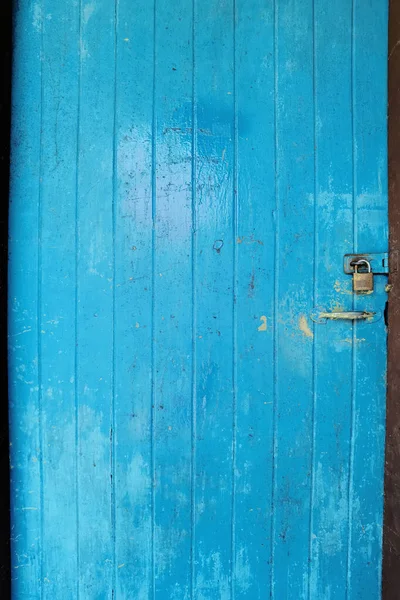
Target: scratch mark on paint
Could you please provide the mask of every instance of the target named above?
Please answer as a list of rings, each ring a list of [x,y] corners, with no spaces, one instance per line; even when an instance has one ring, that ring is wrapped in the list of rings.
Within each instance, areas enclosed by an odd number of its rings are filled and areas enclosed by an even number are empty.
[[[400,38],[395,44],[391,50],[389,54],[388,59],[390,59],[395,51],[399,45],[400,43]]]
[[[254,296],[255,280],[255,274],[253,270],[251,277],[248,289],[249,289],[248,293],[248,297],[251,298]]]
[[[21,335],[25,333],[28,333],[32,331],[32,329],[30,328],[26,328],[28,329],[25,329],[20,332],[13,334],[8,337],[12,338],[10,337],[15,337]]]
[[[299,327],[302,332],[305,336],[309,338],[313,338],[315,336],[314,335],[308,324],[306,317],[303,314],[299,319]]]
[[[262,316],[261,315],[260,320],[262,323],[258,328],[258,331],[267,331],[267,318],[266,316]]]

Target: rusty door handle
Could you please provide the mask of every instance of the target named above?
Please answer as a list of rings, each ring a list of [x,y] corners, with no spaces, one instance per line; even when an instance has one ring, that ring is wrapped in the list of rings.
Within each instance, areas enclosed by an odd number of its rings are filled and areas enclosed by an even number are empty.
[[[337,311],[333,312],[324,312],[320,313],[319,317],[322,318],[330,319],[334,320],[338,319],[351,320],[356,320],[369,319],[375,316],[375,312],[361,311]]]
[[[310,314],[311,319],[314,323],[321,324],[327,323],[327,321],[343,320],[348,321],[362,321],[366,323],[373,323],[380,320],[382,316],[382,312],[378,310],[373,312],[366,310],[356,311],[358,310],[347,311],[337,310],[327,311],[322,308],[315,308],[311,315]]]
[[[320,312],[318,316],[319,319],[342,320],[365,320],[372,319],[376,316],[376,312],[364,311],[334,311],[330,312]]]

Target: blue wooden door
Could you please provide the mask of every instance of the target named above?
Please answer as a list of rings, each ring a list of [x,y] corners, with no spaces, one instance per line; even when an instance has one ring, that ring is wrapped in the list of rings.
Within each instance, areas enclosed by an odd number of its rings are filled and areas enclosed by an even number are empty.
[[[386,108],[387,6],[385,0],[89,0],[19,0],[15,6],[9,339],[10,361],[13,599],[84,600],[287,600],[377,600],[380,596],[386,356],[385,277],[376,275],[374,293],[357,297],[352,291],[352,277],[343,273],[344,254],[387,250]],[[320,311],[375,311],[375,319],[360,322],[314,319]]]

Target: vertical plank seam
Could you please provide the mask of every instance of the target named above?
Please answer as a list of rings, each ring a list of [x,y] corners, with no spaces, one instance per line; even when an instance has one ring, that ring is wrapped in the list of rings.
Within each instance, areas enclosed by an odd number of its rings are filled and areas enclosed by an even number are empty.
[[[355,407],[356,383],[356,322],[352,323],[351,380],[350,427],[350,448],[349,463],[348,486],[348,528],[347,555],[346,598],[349,598],[351,583],[351,561],[352,527],[353,481],[354,451]],[[356,0],[352,0],[351,7],[351,115],[352,153],[352,214],[353,236],[353,251],[357,252],[357,216],[356,212],[357,208],[356,203],[356,158],[355,135],[355,117],[354,113],[355,109],[355,4]],[[356,306],[356,301],[353,294],[353,311]]]
[[[197,380],[196,376],[197,366],[196,354],[197,350],[196,343],[197,315],[196,281],[197,271],[196,265],[197,249],[197,214],[196,210],[197,190],[197,117],[196,62],[195,42],[196,38],[196,0],[192,0],[192,204],[191,208],[192,212],[192,233],[191,237],[192,267],[192,389],[191,408],[192,412],[191,421],[191,442],[192,446],[191,451],[191,599],[195,599],[195,549],[196,533],[195,529],[196,521],[196,467],[197,405]]]
[[[279,200],[278,177],[278,113],[277,101],[278,89],[278,68],[277,64],[278,54],[277,40],[278,36],[278,17],[277,0],[274,0],[273,10],[274,48],[274,159],[275,208],[274,213],[275,236],[274,241],[274,277],[273,292],[274,296],[273,309],[273,393],[272,453],[271,486],[271,508],[270,517],[271,521],[270,538],[270,598],[274,599],[275,555],[275,531],[276,527],[275,510],[275,504],[277,477],[277,419],[278,397],[278,333],[277,312],[279,288]]]
[[[313,511],[315,492],[315,458],[316,436],[316,416],[317,394],[317,355],[316,351],[318,331],[316,325],[313,325],[312,366],[312,413],[311,418],[312,438],[310,464],[311,476],[310,499],[309,528],[309,549],[308,572],[308,594],[309,600],[312,598],[311,581],[313,562]],[[312,34],[313,38],[312,49],[313,54],[312,61],[313,83],[313,156],[314,182],[314,229],[313,252],[314,257],[313,266],[313,310],[317,303],[317,277],[318,237],[317,182],[317,139],[316,116],[317,78],[316,71],[316,35],[315,0],[312,0],[312,24],[313,30]]]
[[[76,543],[77,579],[76,584],[77,600],[80,598],[80,524],[79,505],[80,499],[79,476],[79,453],[80,449],[79,438],[79,406],[78,373],[78,362],[79,358],[78,347],[78,313],[79,291],[79,178],[80,156],[80,135],[81,101],[82,59],[81,55],[82,41],[82,0],[78,1],[78,54],[79,58],[78,73],[77,121],[76,152],[75,207],[75,300],[75,341],[74,364],[74,369],[75,417],[75,471],[76,503]]]
[[[151,310],[151,415],[150,419],[151,423],[151,500],[151,571],[152,575],[151,588],[151,597],[155,600],[155,490],[156,481],[155,464],[155,373],[155,284],[156,280],[155,275],[155,269],[156,263],[155,259],[156,225],[156,22],[157,0],[153,1],[153,61],[152,104],[152,170],[151,177],[152,197],[151,201],[152,221],[152,287]]]
[[[232,349],[233,353],[232,376],[232,476],[231,521],[231,600],[235,599],[235,573],[236,551],[236,455],[237,433],[237,292],[238,294],[237,276],[238,246],[236,242],[238,235],[238,125],[237,86],[237,64],[236,41],[237,7],[237,1],[233,0],[233,85],[234,97],[233,101],[234,121],[233,125],[234,131],[234,138],[233,187],[233,213],[232,218],[233,252],[233,280],[232,325]]]
[[[44,578],[44,483],[43,479],[44,473],[43,462],[44,458],[43,453],[43,422],[42,365],[42,254],[42,231],[43,227],[42,202],[43,160],[43,126],[44,104],[44,75],[43,71],[44,53],[44,26],[43,22],[44,6],[44,0],[41,1],[40,23],[40,122],[39,145],[39,179],[38,202],[38,243],[37,266],[37,334],[38,370],[38,416],[39,438],[39,447],[40,459],[39,464],[40,480],[39,484],[40,508],[40,595],[42,600],[44,596],[44,588],[43,584]]]
[[[117,579],[116,564],[116,507],[115,456],[116,445],[115,416],[116,364],[115,339],[116,291],[115,276],[116,278],[116,251],[115,247],[116,237],[116,205],[115,207],[117,192],[117,142],[116,138],[117,128],[117,54],[118,0],[114,0],[114,91],[113,124],[113,155],[112,174],[113,182],[112,205],[112,370],[111,393],[111,438],[110,442],[111,464],[111,514],[112,536],[112,599],[116,598],[116,583]]]

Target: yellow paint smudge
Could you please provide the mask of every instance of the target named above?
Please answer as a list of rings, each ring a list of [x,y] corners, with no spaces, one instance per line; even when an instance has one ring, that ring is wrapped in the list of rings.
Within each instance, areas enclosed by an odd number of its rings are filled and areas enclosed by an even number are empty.
[[[334,312],[342,312],[345,310],[342,304],[341,304],[337,302],[331,304],[331,311]]]
[[[262,323],[258,328],[258,331],[267,331],[267,320],[266,316],[262,316],[261,315],[260,320]]]
[[[308,324],[306,317],[302,315],[299,320],[299,327],[303,334],[307,337],[312,338],[314,337],[313,333]]]

